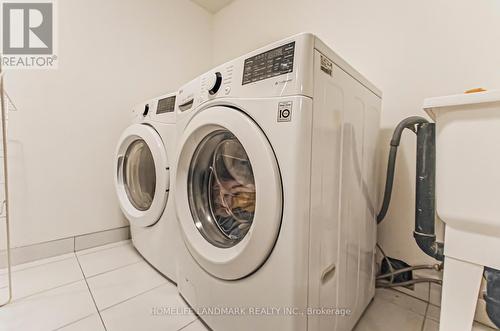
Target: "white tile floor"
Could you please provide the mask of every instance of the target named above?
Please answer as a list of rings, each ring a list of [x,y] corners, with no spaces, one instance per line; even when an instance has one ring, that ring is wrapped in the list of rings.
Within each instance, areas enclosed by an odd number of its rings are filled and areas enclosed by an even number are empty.
[[[16,266],[14,270],[13,286],[14,302],[0,309],[0,330],[19,331],[39,330],[90,331],[165,330],[206,331],[205,326],[193,315],[185,315],[171,316],[152,313],[154,307],[166,307],[187,308],[185,302],[178,296],[175,285],[164,278],[148,265],[135,250],[129,241],[117,243]],[[357,326],[355,331],[402,330],[437,331],[439,324],[439,308],[394,290],[377,290],[376,297]],[[7,288],[6,270],[0,270],[0,301],[6,297]],[[478,324],[473,327],[475,331],[493,330]]]

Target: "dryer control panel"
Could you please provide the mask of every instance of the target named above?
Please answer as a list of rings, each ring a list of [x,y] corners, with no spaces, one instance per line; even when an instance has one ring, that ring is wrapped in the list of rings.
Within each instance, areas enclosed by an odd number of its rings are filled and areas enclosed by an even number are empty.
[[[167,124],[175,123],[175,110],[177,97],[177,93],[172,93],[164,95],[146,101],[142,103],[135,105],[132,110],[132,123],[141,123],[149,121],[157,122],[161,122]]]
[[[174,95],[159,99],[157,105],[156,114],[161,114],[166,113],[173,112],[175,108],[175,103],[176,97],[177,96]]]

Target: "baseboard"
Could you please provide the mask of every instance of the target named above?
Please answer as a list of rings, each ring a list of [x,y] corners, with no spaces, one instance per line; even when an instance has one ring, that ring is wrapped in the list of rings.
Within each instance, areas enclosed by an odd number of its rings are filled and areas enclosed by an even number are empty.
[[[33,261],[82,250],[111,243],[124,240],[130,239],[130,231],[129,226],[123,227],[70,237],[19,247],[11,249],[11,259],[12,265],[16,265]],[[7,254],[5,249],[0,250],[0,269],[7,267]]]
[[[75,246],[74,250],[78,251],[119,241],[130,239],[130,226],[125,227],[117,228],[109,230],[86,234],[75,237]]]

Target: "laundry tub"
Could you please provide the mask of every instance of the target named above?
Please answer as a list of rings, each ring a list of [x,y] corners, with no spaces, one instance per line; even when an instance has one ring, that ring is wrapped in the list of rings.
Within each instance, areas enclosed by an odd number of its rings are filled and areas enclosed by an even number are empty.
[[[446,224],[444,247],[445,261],[443,284],[440,331],[471,330],[484,266],[500,270],[500,90],[491,91],[426,99],[423,107],[436,123],[436,198],[437,214]]]

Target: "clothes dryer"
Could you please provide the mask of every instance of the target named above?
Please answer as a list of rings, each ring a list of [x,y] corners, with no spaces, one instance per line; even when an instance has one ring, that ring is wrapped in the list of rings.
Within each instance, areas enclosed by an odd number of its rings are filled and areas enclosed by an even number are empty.
[[[121,209],[130,223],[131,235],[133,244],[143,257],[159,271],[171,280],[176,282],[176,254],[180,240],[180,234],[176,218],[172,190],[176,151],[176,139],[175,110],[176,92],[149,100],[134,107],[133,112],[133,123],[124,131],[119,140],[115,157],[116,168],[114,173],[115,185]]]

